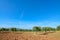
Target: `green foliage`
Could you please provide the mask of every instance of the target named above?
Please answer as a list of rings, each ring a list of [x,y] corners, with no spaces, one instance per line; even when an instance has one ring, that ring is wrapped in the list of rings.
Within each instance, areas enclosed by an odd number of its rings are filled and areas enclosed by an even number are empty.
[[[46,27],[35,26],[31,29],[26,29],[14,28],[0,28],[0,31],[45,31],[45,32],[49,31],[53,31],[60,30],[60,25],[58,26],[56,27],[58,28]]]
[[[9,31],[9,29],[7,28],[1,28],[0,31]]]
[[[46,33],[47,29],[46,27],[42,27],[42,31],[45,31]]]
[[[41,31],[41,27],[37,26],[34,26],[32,30],[35,31]]]
[[[42,31],[46,31],[44,32],[51,31],[55,31],[55,28],[49,27],[42,27]]]
[[[13,31],[17,31],[17,28],[11,28],[8,30]]]
[[[60,24],[59,27],[58,25],[56,29],[59,31],[60,31]]]

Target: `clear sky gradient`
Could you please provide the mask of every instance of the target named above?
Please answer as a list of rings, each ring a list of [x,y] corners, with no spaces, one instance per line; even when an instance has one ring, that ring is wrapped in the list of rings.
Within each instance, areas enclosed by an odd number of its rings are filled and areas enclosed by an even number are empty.
[[[0,0],[0,27],[5,27],[9,28],[10,27],[23,28],[28,28],[28,29],[33,27],[34,26],[43,26],[41,27],[45,26],[56,27],[58,25],[60,25],[60,1],[58,0]]]

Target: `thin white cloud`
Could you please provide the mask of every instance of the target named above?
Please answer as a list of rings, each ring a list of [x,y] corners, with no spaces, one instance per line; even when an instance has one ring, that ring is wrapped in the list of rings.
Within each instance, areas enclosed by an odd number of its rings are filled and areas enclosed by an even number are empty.
[[[24,11],[27,9],[24,8],[21,13],[20,18],[21,20],[24,16]]]

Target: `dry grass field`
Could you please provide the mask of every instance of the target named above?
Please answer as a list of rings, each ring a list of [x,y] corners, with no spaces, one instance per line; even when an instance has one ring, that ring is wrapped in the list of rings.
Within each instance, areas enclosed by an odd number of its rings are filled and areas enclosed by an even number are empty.
[[[0,32],[0,40],[60,40],[60,32],[58,30],[57,32],[49,33],[45,35],[41,34],[43,33],[37,32],[38,33],[34,32]]]

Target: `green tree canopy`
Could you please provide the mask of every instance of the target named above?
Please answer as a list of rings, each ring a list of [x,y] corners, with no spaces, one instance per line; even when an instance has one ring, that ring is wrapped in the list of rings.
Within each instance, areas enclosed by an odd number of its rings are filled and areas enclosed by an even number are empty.
[[[17,28],[11,28],[8,30],[13,31],[17,31]]]
[[[31,29],[34,31],[41,31],[41,27],[39,26],[35,26]]]
[[[0,31],[9,31],[9,29],[7,28],[0,28]]]
[[[54,31],[55,29],[56,28],[48,27],[42,27],[42,30],[46,32],[49,31]]]
[[[59,31],[60,29],[60,24],[59,27],[58,25],[56,29]]]

